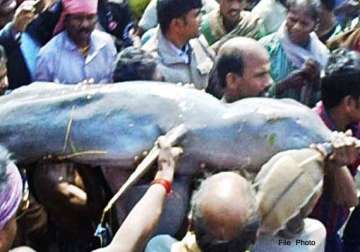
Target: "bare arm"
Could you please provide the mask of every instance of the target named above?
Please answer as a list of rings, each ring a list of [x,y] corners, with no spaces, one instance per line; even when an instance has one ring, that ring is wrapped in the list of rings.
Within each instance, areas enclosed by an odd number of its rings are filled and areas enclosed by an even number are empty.
[[[342,205],[348,208],[355,206],[358,204],[357,192],[355,182],[347,166],[355,162],[358,156],[358,152],[354,145],[355,139],[351,137],[351,132],[344,133],[339,133],[339,138],[336,138],[333,142],[334,148],[334,152],[328,159],[326,166],[326,179],[325,181],[327,189],[328,187],[332,193],[334,202],[340,205]],[[343,136],[348,136],[344,142]]]
[[[101,249],[95,251],[99,252],[133,252],[142,251],[146,243],[157,226],[163,209],[164,203],[166,200],[166,188],[161,184],[156,183],[151,185],[144,195],[131,211],[115,235],[111,243],[108,247]],[[165,146],[159,139],[161,149],[158,162],[159,170],[154,179],[164,179],[170,182],[173,181],[175,166],[175,160],[181,153],[181,148],[170,148],[169,146]]]
[[[333,199],[336,204],[341,205],[347,208],[353,207],[357,205],[358,201],[356,187],[354,180],[349,170],[346,166],[339,167],[335,167],[332,165],[328,165],[327,169],[333,170],[329,172],[328,177],[326,180],[327,186],[329,186],[332,190],[333,195]]]

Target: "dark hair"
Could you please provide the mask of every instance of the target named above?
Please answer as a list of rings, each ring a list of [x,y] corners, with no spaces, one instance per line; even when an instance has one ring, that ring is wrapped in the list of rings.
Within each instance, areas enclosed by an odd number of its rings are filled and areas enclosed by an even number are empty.
[[[287,2],[288,10],[289,10],[292,8],[299,7],[303,7],[307,8],[307,10],[312,18],[313,18],[317,23],[320,15],[320,10],[321,6],[319,0],[288,0]]]
[[[202,3],[201,0],[157,0],[157,16],[161,31],[164,33],[168,31],[170,24],[173,19],[181,17],[185,15],[190,11],[193,9],[200,8],[202,7]]]
[[[4,49],[0,44],[0,67],[6,66],[7,60],[6,54]]]
[[[128,47],[119,53],[115,62],[115,69],[113,75],[113,81],[116,82],[128,81],[139,80],[152,80],[155,72],[157,63],[155,58],[150,54],[144,51],[139,48],[132,47]]]
[[[242,51],[238,49],[233,48],[230,50],[225,51],[219,54],[211,71],[209,77],[208,86],[205,92],[207,92],[220,99],[223,95],[224,90],[226,87],[226,75],[229,73],[235,73],[242,76],[244,69],[244,61]]]
[[[336,5],[336,0],[320,0],[322,5],[329,11],[333,11]]]
[[[330,109],[340,104],[343,98],[350,95],[355,99],[358,99],[360,96],[360,54],[356,52],[345,49],[338,49],[332,53],[330,57],[327,65],[325,71],[325,75],[322,79],[321,84],[321,98],[326,109]]]

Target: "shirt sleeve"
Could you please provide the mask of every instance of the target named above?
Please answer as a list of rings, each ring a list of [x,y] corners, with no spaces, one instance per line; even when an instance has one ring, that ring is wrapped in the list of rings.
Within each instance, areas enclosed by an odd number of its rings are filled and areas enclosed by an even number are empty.
[[[50,82],[54,81],[54,78],[52,69],[53,65],[51,61],[50,63],[50,57],[42,50],[40,50],[39,54],[36,61],[35,75],[34,78],[35,81],[41,81]]]

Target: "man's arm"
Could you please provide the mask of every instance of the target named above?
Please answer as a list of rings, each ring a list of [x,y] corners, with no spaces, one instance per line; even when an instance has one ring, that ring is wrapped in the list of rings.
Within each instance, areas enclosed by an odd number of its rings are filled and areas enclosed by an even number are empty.
[[[29,0],[25,1],[17,8],[14,16],[12,22],[8,23],[0,32],[0,44],[5,47],[5,51],[11,50],[15,50],[13,49],[19,48],[19,38],[22,32],[24,32],[29,24],[36,18],[35,7],[36,1]]]
[[[160,183],[153,183],[149,188],[141,199],[131,211],[115,235],[111,243],[108,247],[101,249],[95,251],[97,252],[133,252],[142,251],[148,240],[158,224],[163,208],[167,193],[164,185]],[[167,146],[159,139],[160,148],[161,148],[158,161],[159,170],[156,175],[154,181],[161,179],[168,181],[172,184],[175,168],[177,158],[182,152],[180,148],[171,148]]]
[[[347,208],[353,207],[357,205],[358,203],[357,193],[356,186],[355,182],[347,166],[336,167],[336,165],[328,164],[326,169],[330,171],[327,175],[326,181],[327,185],[332,189],[333,195],[333,200],[336,204],[341,205]]]
[[[355,182],[347,166],[345,165],[351,165],[357,160],[358,156],[358,151],[355,146],[356,139],[351,137],[351,131],[344,133],[340,132],[336,133],[335,137],[332,141],[333,146],[334,150],[333,154],[329,157],[326,163],[325,172],[325,177],[326,189],[330,190],[333,196],[332,198],[335,203],[342,205],[348,208],[355,206],[358,204],[357,192]]]

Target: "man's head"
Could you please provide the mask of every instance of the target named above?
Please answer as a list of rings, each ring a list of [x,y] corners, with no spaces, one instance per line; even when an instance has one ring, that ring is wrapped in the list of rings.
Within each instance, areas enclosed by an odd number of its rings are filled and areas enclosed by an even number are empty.
[[[330,110],[343,105],[344,111],[350,118],[352,122],[356,122],[360,121],[360,54],[354,51],[350,51],[346,49],[338,49],[331,54],[325,70],[325,75],[322,79],[321,88],[321,99],[326,110]]]
[[[7,59],[4,48],[0,45],[0,95],[3,95],[7,89],[9,85],[7,75],[7,67],[6,62],[7,64]]]
[[[237,25],[240,19],[240,12],[245,8],[247,4],[247,0],[220,0],[220,13],[226,23],[232,26],[233,26]]]
[[[59,21],[56,27],[54,32],[57,33],[65,29],[70,37],[74,42],[77,46],[83,47],[89,44],[91,34],[95,28],[96,23],[97,19],[97,8],[98,0],[62,0],[62,4],[63,8],[61,16]]]
[[[255,241],[257,232],[258,222],[257,207],[253,190],[250,183],[238,174],[233,172],[221,172],[206,179],[202,182],[198,190],[193,195],[191,203],[191,228],[195,233],[197,242],[202,251],[213,252],[230,251],[237,252],[245,250],[249,245]]]
[[[256,41],[252,39],[243,37],[237,37],[229,40],[220,48],[215,66],[215,70],[217,77],[217,83],[223,91],[224,98],[228,102],[233,102],[243,98],[260,96],[264,94],[269,87],[272,81],[269,73],[270,67],[269,55],[265,48]]]
[[[200,16],[200,10],[202,6],[201,0],[158,0],[157,5],[157,14],[161,30],[164,35],[170,32],[175,33],[182,37],[184,41],[199,36]]]
[[[22,180],[18,170],[16,166],[9,159],[8,153],[5,149],[1,147],[0,150],[0,251],[2,252],[9,251],[14,240],[16,233],[17,228],[16,223],[15,216],[21,201],[22,195]]]
[[[161,74],[157,68],[157,62],[155,58],[150,54],[138,48],[132,47],[128,47],[119,53],[115,62],[115,70],[113,76],[113,81],[116,82],[128,81],[141,80],[147,80],[162,81],[163,79]]]
[[[4,27],[8,22],[12,21],[13,16],[15,12],[16,5],[16,1],[14,0],[0,0],[0,29]]]

